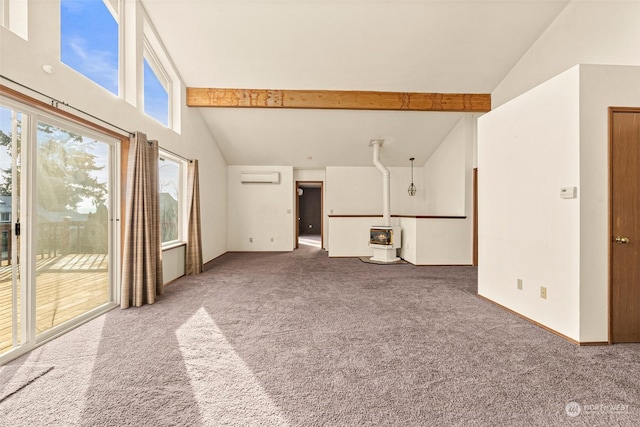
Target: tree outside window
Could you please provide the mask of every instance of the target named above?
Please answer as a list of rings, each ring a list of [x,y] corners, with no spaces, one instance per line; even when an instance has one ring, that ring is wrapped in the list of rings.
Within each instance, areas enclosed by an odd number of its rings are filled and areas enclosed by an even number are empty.
[[[182,162],[170,158],[161,154],[159,162],[159,193],[161,236],[161,240],[162,244],[179,241],[183,240],[181,227],[182,223],[181,216],[182,199],[183,195],[182,187],[183,183],[183,171]]]

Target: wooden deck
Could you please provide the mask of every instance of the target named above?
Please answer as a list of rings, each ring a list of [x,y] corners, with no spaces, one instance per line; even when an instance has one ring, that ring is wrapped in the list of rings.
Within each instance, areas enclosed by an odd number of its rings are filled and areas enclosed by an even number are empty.
[[[74,254],[40,259],[36,263],[36,332],[40,333],[76,317],[88,311],[109,301],[108,272],[108,257],[104,254]],[[0,267],[0,354],[12,347],[12,329],[11,266]]]

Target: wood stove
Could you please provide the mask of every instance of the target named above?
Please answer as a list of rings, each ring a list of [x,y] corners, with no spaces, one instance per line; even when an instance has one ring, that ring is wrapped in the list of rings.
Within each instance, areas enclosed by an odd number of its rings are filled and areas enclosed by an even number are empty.
[[[401,228],[398,226],[375,226],[370,228],[370,235],[369,246],[374,249],[372,260],[386,262],[391,262],[399,260],[396,249],[401,248]]]

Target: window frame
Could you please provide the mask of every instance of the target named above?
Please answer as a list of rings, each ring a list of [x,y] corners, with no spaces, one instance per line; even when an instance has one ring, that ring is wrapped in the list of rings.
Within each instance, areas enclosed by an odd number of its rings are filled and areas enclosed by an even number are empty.
[[[141,109],[144,114],[149,115],[144,112],[144,60],[146,59],[149,65],[156,75],[156,77],[165,88],[168,95],[168,125],[163,125],[179,134],[181,133],[181,83],[172,61],[166,51],[150,19],[145,11],[143,16],[142,35],[143,39],[142,54],[139,62],[139,66],[142,85],[141,96]]]
[[[29,6],[27,1],[5,0],[0,0],[0,26],[5,28],[28,42],[28,16]]]
[[[167,72],[166,72],[148,39],[145,34],[143,42],[142,68],[143,72],[143,86],[142,109],[145,115],[151,117],[163,125],[171,129],[173,128],[173,113],[172,90],[173,83]],[[166,91],[167,95],[167,104],[168,108],[167,115],[167,124],[161,122],[156,118],[152,116],[145,111],[146,107],[146,95],[144,92],[145,83],[144,78],[144,62],[146,61],[157,79]]]
[[[179,168],[178,197],[178,219],[177,224],[178,234],[177,239],[163,242],[161,237],[161,250],[167,250],[187,243],[187,166],[187,161],[171,153],[160,148],[158,162],[158,179],[160,180],[160,162],[168,160],[178,164]],[[160,191],[160,182],[158,188]]]

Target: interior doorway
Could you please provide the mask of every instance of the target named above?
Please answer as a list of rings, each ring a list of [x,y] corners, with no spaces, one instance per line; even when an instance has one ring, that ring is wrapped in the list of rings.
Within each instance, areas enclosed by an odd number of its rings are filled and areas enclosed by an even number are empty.
[[[296,248],[302,245],[324,248],[323,217],[323,181],[296,181],[296,216],[297,220],[296,229]]]
[[[610,107],[609,112],[610,152],[609,158],[610,164],[610,238],[609,319],[609,343],[640,342],[640,218],[637,213],[640,202],[640,108],[626,108]]]

